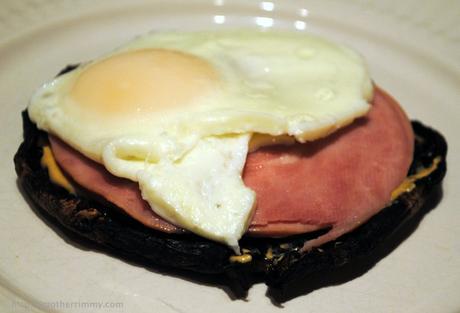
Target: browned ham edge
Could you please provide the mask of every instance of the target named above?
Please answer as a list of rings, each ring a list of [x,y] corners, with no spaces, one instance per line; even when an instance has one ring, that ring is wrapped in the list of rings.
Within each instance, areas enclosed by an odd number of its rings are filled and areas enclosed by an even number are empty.
[[[388,204],[391,198],[391,193],[405,178],[412,160],[413,146],[413,132],[409,121],[395,100],[380,89],[376,89],[372,108],[367,116],[323,139],[308,143],[289,146],[274,146],[262,148],[248,155],[243,176],[246,185],[254,190],[257,196],[257,207],[247,233],[254,236],[280,237],[309,232],[329,227],[330,231],[319,237],[306,243],[304,249],[309,249],[335,239],[360,225]],[[109,201],[146,226],[165,232],[171,233],[184,231],[155,214],[150,207],[141,197],[137,183],[113,176],[101,165],[85,157],[57,138],[49,135],[53,152],[57,162],[62,168],[76,183]]]

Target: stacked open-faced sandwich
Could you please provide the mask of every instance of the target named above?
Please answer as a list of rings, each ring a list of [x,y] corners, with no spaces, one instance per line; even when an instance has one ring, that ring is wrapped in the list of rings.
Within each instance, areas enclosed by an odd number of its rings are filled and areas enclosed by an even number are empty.
[[[94,61],[66,68],[60,75],[37,91],[24,115],[24,141],[14,158],[21,185],[39,207],[73,232],[124,255],[152,264],[203,273],[226,274],[246,289],[252,276],[262,277],[272,287],[284,287],[317,271],[341,266],[358,257],[367,255],[421,208],[432,189],[441,182],[446,170],[446,144],[441,135],[417,122],[411,123],[397,102],[372,82],[362,57],[349,49],[309,34],[241,30],[235,31],[148,34]]]

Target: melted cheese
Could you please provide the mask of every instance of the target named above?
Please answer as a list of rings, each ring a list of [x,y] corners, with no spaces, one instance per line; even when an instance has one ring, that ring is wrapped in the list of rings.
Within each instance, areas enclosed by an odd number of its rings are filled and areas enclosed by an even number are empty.
[[[273,257],[273,252],[272,247],[269,247],[266,252],[265,257],[266,259],[271,260]]]
[[[441,156],[437,156],[429,167],[419,171],[415,174],[408,177],[392,192],[391,196],[391,200],[393,201],[403,193],[412,191],[416,186],[415,183],[416,181],[429,175],[434,171],[436,170],[438,165],[441,161]]]
[[[49,146],[43,146],[43,154],[41,160],[41,166],[48,169],[48,174],[52,182],[64,188],[71,193],[75,195],[75,189],[69,181],[65,176],[57,164],[51,149]]]
[[[230,262],[235,263],[248,263],[252,261],[252,256],[249,254],[244,254],[242,255],[234,255],[230,257]]]

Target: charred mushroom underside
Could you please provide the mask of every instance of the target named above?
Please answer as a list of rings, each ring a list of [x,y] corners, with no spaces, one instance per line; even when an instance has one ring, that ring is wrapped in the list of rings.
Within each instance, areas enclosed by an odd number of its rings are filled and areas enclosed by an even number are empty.
[[[420,211],[433,189],[441,183],[446,171],[446,161],[447,145],[442,135],[418,122],[411,122],[416,135],[414,157],[408,176],[420,173],[436,163],[435,169],[426,176],[417,178],[413,189],[400,195],[386,207],[357,229],[331,242],[307,252],[300,252],[305,241],[313,239],[326,230],[291,237],[275,239],[265,238],[243,238],[240,243],[244,256],[239,259],[232,258],[233,252],[226,246],[189,233],[183,234],[167,234],[149,228],[129,217],[110,204],[85,196],[76,196],[50,181],[47,170],[41,167],[42,146],[47,143],[47,134],[37,129],[24,110],[23,115],[24,141],[19,148],[14,158],[15,166],[20,185],[36,206],[39,212],[67,230],[66,236],[84,237],[99,247],[107,248],[113,254],[148,267],[190,271],[206,274],[217,274],[209,276],[227,276],[232,287],[239,295],[243,295],[254,281],[254,277],[265,282],[271,289],[288,290],[300,280],[305,280],[317,272],[337,269],[353,261],[370,256],[375,249],[385,243],[396,230]]]

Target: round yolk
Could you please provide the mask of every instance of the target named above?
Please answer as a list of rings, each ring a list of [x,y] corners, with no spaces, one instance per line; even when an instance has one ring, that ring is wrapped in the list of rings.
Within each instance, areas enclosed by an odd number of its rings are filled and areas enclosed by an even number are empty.
[[[81,108],[93,110],[99,113],[116,115],[134,113],[143,113],[173,109],[188,104],[214,87],[218,80],[218,76],[211,64],[196,56],[172,50],[160,49],[145,49],[112,56],[100,62],[91,65],[81,73],[70,92],[71,97]]]

